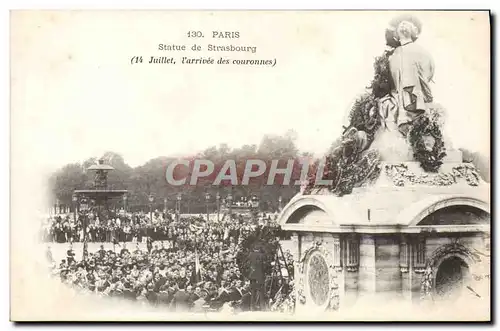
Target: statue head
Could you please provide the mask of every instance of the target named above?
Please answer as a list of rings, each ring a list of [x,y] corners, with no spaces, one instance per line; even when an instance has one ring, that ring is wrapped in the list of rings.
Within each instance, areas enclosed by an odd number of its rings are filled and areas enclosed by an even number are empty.
[[[399,41],[401,42],[406,40],[410,40],[414,41],[419,38],[418,37],[419,33],[419,29],[416,26],[416,25],[409,21],[402,21],[398,26],[396,31],[396,35]]]
[[[417,40],[422,30],[422,24],[419,19],[412,15],[405,14],[396,17],[390,21],[388,30],[386,30],[386,40],[392,36],[398,43],[402,40],[410,40],[414,41]]]

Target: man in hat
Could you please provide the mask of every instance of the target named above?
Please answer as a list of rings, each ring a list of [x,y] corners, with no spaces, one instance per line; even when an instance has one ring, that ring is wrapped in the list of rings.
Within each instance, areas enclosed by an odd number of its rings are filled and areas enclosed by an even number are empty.
[[[252,297],[250,289],[250,282],[248,281],[247,280],[241,289],[242,296],[239,303],[240,309],[243,311],[250,311],[252,307]]]
[[[168,286],[166,283],[159,288],[159,292],[157,296],[158,304],[161,305],[166,306],[170,304],[171,298],[168,292]]]
[[[250,281],[252,297],[252,310],[256,310],[258,306],[260,310],[264,310],[265,297],[265,292],[264,287],[265,277],[264,273],[263,266],[264,255],[260,246],[256,245],[253,250],[248,257],[248,262],[250,266],[250,269],[248,277]]]
[[[158,293],[154,291],[154,285],[153,283],[149,283],[147,286],[147,289],[146,298],[149,303],[154,306],[158,305]]]
[[[186,287],[186,291],[189,297],[188,300],[188,304],[190,308],[193,307],[195,301],[199,299],[199,296],[195,291],[191,285],[189,285]]]
[[[68,264],[70,264],[71,265],[74,261],[75,263],[75,254],[73,250],[72,245],[70,245],[68,250],[67,251],[67,258]]]
[[[181,284],[178,284],[178,290],[174,295],[171,304],[171,308],[172,310],[177,312],[188,311],[190,307],[189,301],[190,297],[186,292],[183,283],[179,283]]]
[[[236,280],[234,281],[233,281],[229,290],[229,301],[236,301],[234,302],[241,300],[243,294],[242,291],[242,283],[240,280]]]
[[[127,279],[123,286],[123,297],[126,299],[135,301],[137,296],[135,291],[134,291],[132,283]]]

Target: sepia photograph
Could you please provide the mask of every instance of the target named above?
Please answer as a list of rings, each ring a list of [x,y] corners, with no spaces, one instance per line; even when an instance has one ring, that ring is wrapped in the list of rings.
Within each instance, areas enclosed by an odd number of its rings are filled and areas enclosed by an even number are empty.
[[[376,11],[74,10],[14,10],[10,12],[10,321],[160,321],[324,321],[339,322],[422,321],[491,321],[491,214],[490,207],[491,20],[490,11]]]

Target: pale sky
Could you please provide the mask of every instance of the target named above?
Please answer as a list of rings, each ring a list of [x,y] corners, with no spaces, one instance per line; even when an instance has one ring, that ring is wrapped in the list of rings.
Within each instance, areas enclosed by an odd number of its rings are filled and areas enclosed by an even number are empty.
[[[137,166],[157,156],[191,154],[221,143],[236,147],[246,144],[258,144],[265,133],[282,134],[291,128],[298,133],[298,148],[321,155],[338,136],[351,103],[372,79],[374,57],[380,55],[385,48],[384,31],[388,21],[396,14],[389,12],[289,12],[211,13],[121,12],[28,13],[12,15],[12,146],[13,162],[28,163],[44,169],[52,169],[110,151],[121,153],[129,165]],[[430,51],[435,60],[436,71],[434,89],[435,101],[447,108],[448,116],[445,129],[454,146],[489,153],[490,98],[489,75],[489,29],[487,13],[445,12],[438,13],[421,12],[416,15],[423,21],[423,31],[418,42]],[[211,56],[217,60],[221,56],[242,59],[277,59],[276,67],[262,67],[152,64],[130,65],[130,57],[141,54],[145,60],[151,56],[174,56],[179,63],[182,56]],[[156,50],[159,43],[171,44],[230,45],[257,46],[257,53],[175,53]],[[240,31],[239,40],[211,39],[211,30]],[[189,30],[202,30],[206,37],[201,40],[188,39],[186,35]]]

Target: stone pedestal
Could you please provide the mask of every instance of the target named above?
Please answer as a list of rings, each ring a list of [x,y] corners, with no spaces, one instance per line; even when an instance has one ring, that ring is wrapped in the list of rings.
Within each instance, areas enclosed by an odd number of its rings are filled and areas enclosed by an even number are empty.
[[[285,207],[280,217],[282,229],[294,232],[293,240],[297,259],[296,276],[298,307],[307,311],[315,307],[308,280],[308,255],[317,254],[323,256],[328,266],[331,289],[329,295],[337,298],[328,302],[339,302],[337,309],[352,308],[364,301],[370,303],[397,302],[401,300],[408,302],[419,302],[428,295],[433,295],[436,275],[440,265],[448,256],[455,256],[473,269],[477,263],[473,253],[479,247],[486,252],[489,229],[490,187],[481,178],[472,164],[462,163],[462,152],[449,149],[442,165],[437,173],[427,173],[421,168],[419,163],[412,160],[410,153],[402,160],[390,162],[385,161],[380,164],[380,176],[373,182],[354,189],[352,193],[340,197],[332,195],[325,189],[312,195],[297,196]],[[317,306],[319,310],[333,308],[329,303]]]

